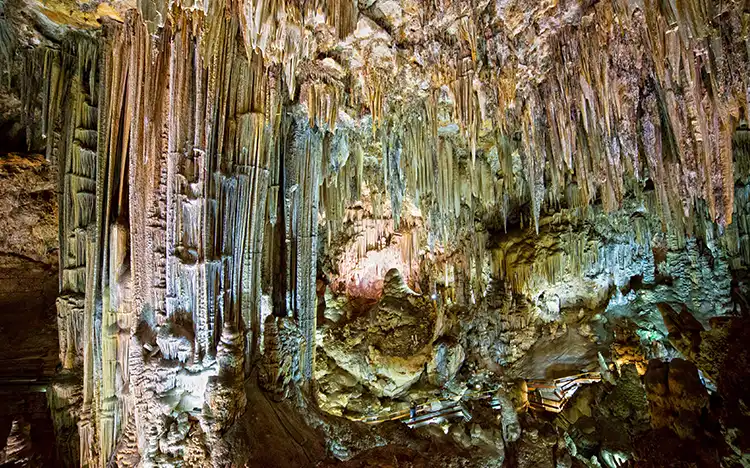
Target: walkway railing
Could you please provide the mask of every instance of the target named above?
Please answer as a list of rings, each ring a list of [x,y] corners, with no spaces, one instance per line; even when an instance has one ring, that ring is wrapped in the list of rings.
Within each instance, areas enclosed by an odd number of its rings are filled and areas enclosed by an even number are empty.
[[[441,422],[445,420],[460,417],[469,422],[472,417],[463,402],[490,399],[490,407],[496,410],[501,410],[502,402],[494,396],[498,389],[480,390],[466,393],[462,396],[451,399],[439,399],[431,400],[411,408],[406,408],[390,412],[367,416],[353,420],[373,425],[389,421],[403,420],[411,429],[429,424]],[[582,385],[600,382],[602,375],[598,372],[587,372],[579,374],[551,380],[527,380],[529,403],[532,409],[559,413],[569,400]]]

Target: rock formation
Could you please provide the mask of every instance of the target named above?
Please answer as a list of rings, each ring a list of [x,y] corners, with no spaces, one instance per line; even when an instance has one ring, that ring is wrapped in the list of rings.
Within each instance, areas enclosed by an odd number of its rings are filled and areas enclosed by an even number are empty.
[[[750,359],[743,343],[750,323],[750,130],[748,122],[750,43],[746,1],[437,0],[187,1],[0,0],[0,338],[0,393],[12,395],[0,412],[0,462],[28,466],[402,466],[623,466],[745,466],[750,464],[750,428],[745,390],[750,383]],[[561,403],[546,415],[534,391]],[[575,375],[597,375],[579,386]]]

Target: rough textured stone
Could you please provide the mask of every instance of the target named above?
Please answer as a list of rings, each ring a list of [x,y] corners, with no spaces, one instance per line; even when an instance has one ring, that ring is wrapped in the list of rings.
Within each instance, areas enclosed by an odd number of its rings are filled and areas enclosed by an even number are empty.
[[[362,466],[371,463],[424,466],[615,466],[622,463],[732,466],[748,462],[746,318],[725,316],[748,313],[750,240],[750,133],[748,129],[748,24],[745,3],[738,0],[662,2],[501,0],[494,2],[392,0],[289,2],[246,0],[227,2],[0,0],[0,304],[8,310],[0,322],[0,336],[13,344],[0,352],[2,385],[31,377],[46,389],[59,462],[87,466]],[[3,415],[0,437],[13,430],[4,458],[41,454],[34,419],[30,431],[14,414]],[[529,413],[541,389],[583,372],[590,385],[561,388],[566,405],[557,416]],[[56,294],[57,340],[51,304]]]

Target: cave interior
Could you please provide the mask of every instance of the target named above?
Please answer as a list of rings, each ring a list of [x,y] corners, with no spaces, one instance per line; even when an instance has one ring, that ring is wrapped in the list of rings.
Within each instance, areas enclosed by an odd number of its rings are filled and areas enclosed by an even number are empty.
[[[591,468],[652,467],[750,467],[750,126],[750,3],[740,0],[0,0],[0,467],[452,467]]]

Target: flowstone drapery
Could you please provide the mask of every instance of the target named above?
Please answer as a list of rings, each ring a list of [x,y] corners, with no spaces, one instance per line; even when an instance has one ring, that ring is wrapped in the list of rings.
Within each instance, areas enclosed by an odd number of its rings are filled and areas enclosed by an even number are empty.
[[[137,449],[143,463],[164,463],[185,453],[164,448],[160,439],[180,417],[186,425],[206,424],[206,431],[224,430],[244,409],[235,402],[243,392],[243,376],[259,353],[261,274],[265,232],[269,230],[269,201],[285,204],[281,233],[288,249],[285,310],[297,317],[305,335],[303,373],[309,380],[314,353],[317,196],[322,137],[304,118],[281,110],[280,84],[260,53],[245,54],[238,19],[185,11],[166,23],[154,37],[139,13],[130,13],[122,23],[106,19],[99,38],[82,35],[65,43],[65,49],[48,51],[38,68],[47,74],[44,104],[48,159],[60,161],[60,192],[61,294],[57,304],[62,371],[51,397],[58,433],[78,432],[79,450],[70,447],[70,462],[88,466],[106,466],[129,424],[138,428]],[[289,142],[282,139],[281,127],[290,128]],[[279,167],[284,171],[282,182],[269,180],[272,173],[279,179]]]

